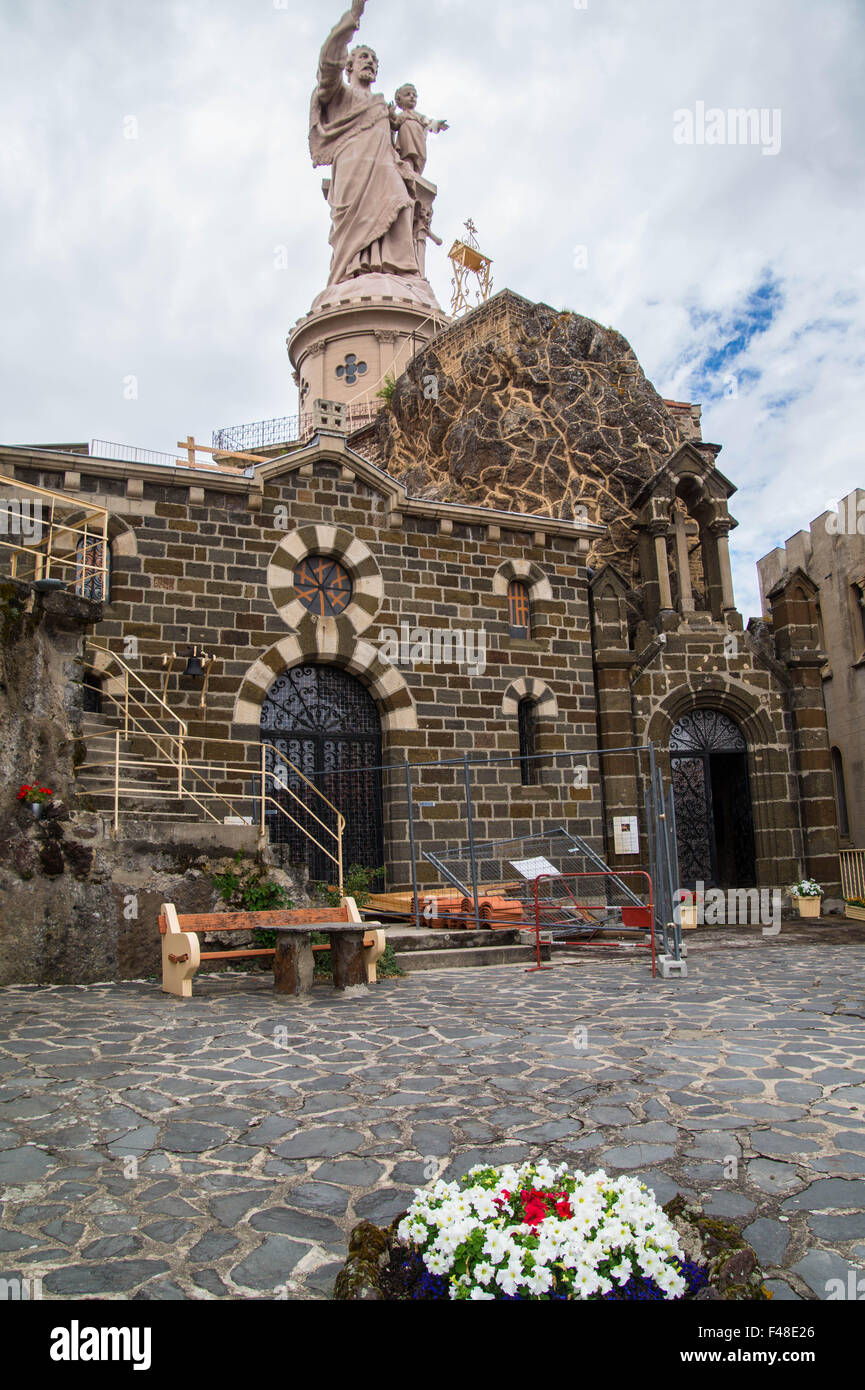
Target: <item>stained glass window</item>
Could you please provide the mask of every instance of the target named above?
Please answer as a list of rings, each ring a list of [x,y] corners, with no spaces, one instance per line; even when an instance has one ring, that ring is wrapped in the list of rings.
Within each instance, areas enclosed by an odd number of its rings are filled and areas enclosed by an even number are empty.
[[[301,602],[311,613],[321,617],[336,617],[345,611],[352,597],[352,581],[347,571],[333,558],[314,554],[303,560],[295,572],[295,589]]]
[[[88,541],[86,545],[83,538],[78,543],[76,553],[76,571],[75,594],[95,602],[109,602],[109,596],[111,561],[110,547],[104,547],[102,540]]]
[[[511,635],[515,637],[527,639],[531,636],[531,612],[529,590],[528,585],[521,581],[515,580],[510,583],[508,591],[509,615],[509,620]]]

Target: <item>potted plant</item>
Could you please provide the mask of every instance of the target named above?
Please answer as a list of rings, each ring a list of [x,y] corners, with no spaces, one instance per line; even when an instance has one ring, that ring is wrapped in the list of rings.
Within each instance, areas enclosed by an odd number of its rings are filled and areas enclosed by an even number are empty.
[[[813,879],[804,879],[792,885],[788,890],[793,900],[797,905],[800,917],[805,918],[817,918],[821,916],[823,888]]]
[[[49,804],[53,796],[53,791],[47,787],[22,784],[16,797],[18,801],[29,806],[35,819],[41,819],[44,807]]]
[[[17,797],[18,801],[31,807],[33,816],[37,819],[41,818],[44,807],[49,804],[53,796],[53,790],[43,786],[32,786],[24,784],[20,787]]]
[[[855,898],[846,901],[846,917],[852,920],[865,921],[865,898]]]

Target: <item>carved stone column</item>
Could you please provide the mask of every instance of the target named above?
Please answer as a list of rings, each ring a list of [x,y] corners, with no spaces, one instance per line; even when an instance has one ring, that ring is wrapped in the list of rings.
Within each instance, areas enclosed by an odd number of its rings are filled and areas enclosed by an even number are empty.
[[[670,530],[669,523],[654,523],[650,530],[654,542],[655,558],[655,564],[659,593],[659,603],[661,611],[673,609],[667,549],[667,540]]]
[[[690,560],[685,517],[681,509],[676,507],[674,520],[676,551],[681,611],[684,616],[695,612],[690,566]]]
[[[732,528],[728,521],[720,521],[713,524],[710,528],[717,547],[718,563],[721,586],[722,611],[735,610],[735,602],[729,546],[729,532]]]

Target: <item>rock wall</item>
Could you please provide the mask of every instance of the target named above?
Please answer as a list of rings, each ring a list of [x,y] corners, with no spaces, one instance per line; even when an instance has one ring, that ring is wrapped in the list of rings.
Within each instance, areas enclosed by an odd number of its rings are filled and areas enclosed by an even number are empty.
[[[669,408],[648,381],[627,341],[619,334],[577,314],[556,311],[505,291],[437,337],[397,382],[389,410],[382,411],[377,419],[375,452],[378,463],[420,497],[475,503],[504,510],[550,514],[566,518],[581,514],[610,526],[609,535],[597,543],[589,563],[614,562],[628,574],[634,539],[630,503],[661,463],[696,430],[690,408]]]
[[[0,985],[28,983],[84,983],[159,975],[162,954],[156,921],[162,902],[174,901],[182,913],[219,910],[211,876],[237,867],[235,855],[242,850],[247,868],[258,862],[254,832],[244,827],[177,827],[167,844],[165,827],[131,827],[117,840],[107,832],[101,817],[75,808],[74,769],[84,750],[76,732],[81,709],[83,640],[90,625],[100,614],[99,606],[63,593],[33,598],[25,585],[0,584]],[[55,796],[39,818],[15,797],[22,783],[50,786]],[[286,887],[295,899],[305,896],[283,872],[268,865],[268,876]]]

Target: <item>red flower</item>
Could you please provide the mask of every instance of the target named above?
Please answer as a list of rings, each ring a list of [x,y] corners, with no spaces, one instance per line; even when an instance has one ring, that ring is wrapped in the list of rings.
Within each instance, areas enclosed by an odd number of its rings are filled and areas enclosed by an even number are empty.
[[[39,791],[49,796],[53,796],[53,791],[45,787],[40,787]]]
[[[32,786],[22,785],[17,796],[17,800],[22,800],[26,797],[29,792],[33,790]]]
[[[524,1209],[524,1223],[533,1226],[538,1225],[546,1219],[548,1212],[546,1201],[546,1195],[535,1190],[523,1189],[520,1194]]]

